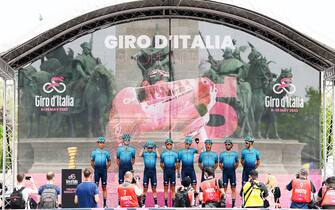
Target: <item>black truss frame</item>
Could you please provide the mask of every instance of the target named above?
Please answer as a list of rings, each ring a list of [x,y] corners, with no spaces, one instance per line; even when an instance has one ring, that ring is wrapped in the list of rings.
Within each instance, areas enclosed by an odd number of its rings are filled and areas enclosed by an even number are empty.
[[[74,39],[97,30],[118,24],[140,20],[151,19],[174,18],[178,18],[200,20],[224,25],[241,30],[267,41],[320,71],[327,69],[335,64],[335,50],[302,34],[286,25],[275,20],[250,10],[234,6],[213,1],[201,0],[141,0],[121,4],[104,8],[82,15],[45,32],[7,52],[1,55],[2,59],[10,65],[13,69],[18,69],[38,59],[43,55],[52,50]]]

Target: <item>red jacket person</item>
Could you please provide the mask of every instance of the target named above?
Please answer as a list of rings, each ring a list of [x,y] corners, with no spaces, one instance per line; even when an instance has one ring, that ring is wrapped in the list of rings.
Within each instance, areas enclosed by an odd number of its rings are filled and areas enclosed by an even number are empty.
[[[132,172],[128,171],[125,174],[124,179],[124,183],[120,184],[117,189],[118,197],[121,209],[122,208],[132,208],[139,207],[138,197],[142,195],[142,190],[139,186],[138,180],[136,180],[136,184],[132,183],[133,179],[133,175]]]
[[[333,176],[328,178],[327,178],[324,185],[321,187],[318,193],[318,197],[319,205],[320,205],[322,209],[335,209],[335,176]]]
[[[224,192],[223,185],[222,181],[214,178],[214,168],[204,168],[205,180],[200,185],[199,201],[203,201],[202,202],[205,206],[205,208],[212,208],[221,207],[221,200],[224,196]]]
[[[287,190],[292,191],[291,200],[292,202],[290,208],[293,208],[308,209],[308,204],[311,202],[312,198],[312,193],[316,192],[315,188],[313,184],[307,177],[308,177],[308,173],[306,169],[301,169],[297,175],[298,176],[294,179],[286,186]]]

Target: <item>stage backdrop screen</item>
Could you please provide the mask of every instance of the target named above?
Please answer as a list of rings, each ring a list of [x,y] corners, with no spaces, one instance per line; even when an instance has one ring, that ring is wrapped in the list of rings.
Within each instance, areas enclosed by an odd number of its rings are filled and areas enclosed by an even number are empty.
[[[41,56],[34,62],[19,71],[19,129],[18,162],[19,171],[39,174],[51,170],[58,172],[69,165],[68,147],[78,147],[75,162],[77,168],[89,167],[91,151],[96,147],[95,141],[98,136],[106,136],[106,146],[114,160],[116,148],[121,142],[121,134],[128,133],[132,136],[131,143],[139,152],[147,140],[153,140],[157,145],[159,152],[164,150],[164,140],[170,136],[175,142],[174,149],[178,150],[184,147],[184,136],[199,138],[201,146],[206,139],[213,139],[213,150],[218,153],[224,151],[224,141],[227,136],[233,140],[235,150],[239,152],[245,147],[243,137],[249,134],[255,138],[254,146],[260,151],[261,164],[259,169],[261,173],[285,174],[286,181],[303,165],[312,171],[320,166],[320,72],[272,44],[271,40],[265,41],[251,34],[226,26],[200,21],[181,19],[161,19],[136,21],[101,29],[68,42]],[[135,168],[136,173],[143,174],[143,162],[141,157],[136,157]],[[118,169],[113,160],[109,182],[116,182]],[[158,173],[162,173],[157,161]],[[201,172],[195,164],[199,177]]]

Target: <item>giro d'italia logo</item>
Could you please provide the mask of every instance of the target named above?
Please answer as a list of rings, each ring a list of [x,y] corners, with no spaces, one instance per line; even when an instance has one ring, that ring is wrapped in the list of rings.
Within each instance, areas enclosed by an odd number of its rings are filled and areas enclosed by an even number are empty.
[[[265,106],[266,108],[270,108],[271,112],[298,112],[300,108],[304,108],[304,98],[299,96],[295,96],[293,95],[296,91],[296,86],[292,84],[292,82],[291,78],[282,78],[279,83],[275,84],[272,89],[275,94],[285,94],[280,96],[283,96],[281,97],[270,95],[265,96]]]
[[[282,94],[284,92],[287,94],[293,94],[296,90],[296,88],[294,84],[293,86],[291,79],[289,78],[283,78],[280,80],[280,84],[275,84],[273,87],[273,92],[277,94]]]
[[[47,82],[43,84],[42,88],[45,93],[49,94],[51,95],[36,95],[34,99],[35,106],[41,109],[39,110],[42,111],[51,111],[53,112],[58,111],[65,112],[69,111],[69,107],[74,107],[74,97],[69,94],[70,95],[61,95],[67,90],[66,86],[63,81],[64,81],[64,77],[60,76],[53,76],[50,80],[50,82]],[[50,94],[50,93],[54,93],[55,94]]]
[[[51,78],[50,82],[45,83],[43,86],[43,91],[46,93],[51,93],[55,91],[58,93],[64,93],[66,90],[66,85],[62,82],[64,81],[64,77],[60,76],[55,76]]]

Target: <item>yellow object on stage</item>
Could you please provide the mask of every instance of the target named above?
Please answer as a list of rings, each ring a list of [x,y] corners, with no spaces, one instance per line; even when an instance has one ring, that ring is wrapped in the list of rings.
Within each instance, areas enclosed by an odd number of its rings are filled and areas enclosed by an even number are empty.
[[[68,163],[68,169],[75,169],[76,167],[76,161],[77,149],[79,148],[75,147],[69,147],[67,148],[69,160]]]

